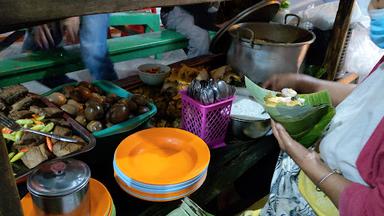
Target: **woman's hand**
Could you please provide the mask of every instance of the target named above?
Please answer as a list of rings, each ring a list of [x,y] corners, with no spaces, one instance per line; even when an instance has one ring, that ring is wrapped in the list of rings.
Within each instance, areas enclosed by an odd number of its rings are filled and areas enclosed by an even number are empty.
[[[278,142],[280,148],[284,151],[285,151],[295,145],[297,145],[295,141],[289,135],[281,124],[277,123],[273,120],[271,120],[272,130],[274,135]]]
[[[292,138],[285,129],[280,123],[277,123],[273,120],[271,120],[272,128],[273,133],[278,142],[281,149],[286,152],[297,146],[300,146],[300,144],[296,141],[292,139]]]
[[[72,17],[64,20],[62,24],[63,31],[66,37],[67,42],[74,44],[79,43],[79,36],[80,18],[78,17]]]
[[[278,142],[281,149],[291,156],[291,158],[295,160],[297,164],[306,163],[320,163],[321,160],[319,154],[314,151],[309,150],[304,147],[299,143],[292,138],[281,124],[277,123],[276,122],[272,120],[272,130],[274,135]]]
[[[55,46],[55,43],[48,25],[46,24],[38,26],[37,26],[32,29],[32,34],[34,34],[34,41],[37,46],[42,49],[50,49],[50,48]]]
[[[308,76],[308,75],[292,73],[287,73],[289,74],[276,74],[271,76],[267,81],[262,84],[263,88],[272,89],[270,90],[278,91],[282,90],[284,88],[291,88],[301,93],[312,93],[316,91],[318,87],[319,80],[315,78]]]
[[[275,91],[279,91],[284,88],[291,88],[296,89],[297,83],[300,78],[299,75],[295,74],[274,74],[276,75],[272,75],[268,80],[263,83],[262,87],[265,88],[270,89]]]
[[[291,73],[292,74],[278,74],[271,76],[271,78],[266,81],[262,86],[269,89],[279,91],[284,88],[291,88],[295,90],[299,93],[312,93],[324,90],[328,90],[331,96],[332,100],[334,106],[336,106],[348,96],[352,92],[356,85],[352,84],[344,84],[332,81],[321,80],[307,75]]]
[[[293,140],[281,124],[272,121],[272,129],[275,136],[278,141],[280,148],[288,154],[298,165],[315,184],[317,184],[327,175],[333,171],[325,164],[322,161],[319,154],[314,151],[307,149],[297,142]],[[324,181],[319,185],[318,185],[323,192],[328,195],[328,196],[337,208],[338,204],[340,195],[345,188],[349,186],[352,182],[346,179],[340,175],[331,175]]]

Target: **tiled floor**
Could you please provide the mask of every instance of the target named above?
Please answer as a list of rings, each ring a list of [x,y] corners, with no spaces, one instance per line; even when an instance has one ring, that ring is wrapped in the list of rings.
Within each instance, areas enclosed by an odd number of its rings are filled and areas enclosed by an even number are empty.
[[[163,54],[161,59],[157,60],[152,57],[144,58],[121,62],[115,64],[115,69],[118,74],[119,78],[124,78],[137,73],[137,67],[142,64],[149,63],[155,63],[170,64],[179,61],[183,60],[187,57],[183,50],[175,50],[177,51],[168,52]],[[10,57],[21,53],[21,43],[16,43],[1,52],[0,53],[0,59]],[[49,88],[43,85],[36,81],[30,81],[32,82],[23,83],[30,91],[39,94],[43,93],[49,90]],[[91,81],[91,77],[87,70],[82,70],[67,74],[68,76],[74,79],[78,80]]]

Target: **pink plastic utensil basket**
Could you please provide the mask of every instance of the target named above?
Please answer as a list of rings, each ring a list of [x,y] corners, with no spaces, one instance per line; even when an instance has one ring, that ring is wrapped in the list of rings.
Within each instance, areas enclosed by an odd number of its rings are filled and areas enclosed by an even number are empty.
[[[203,105],[197,101],[188,96],[186,91],[181,91],[180,93],[182,97],[182,116],[181,125],[183,129],[193,133],[201,138],[208,144],[210,148],[218,148],[226,145],[224,142],[227,130],[230,120],[230,115],[232,104],[234,97],[219,102],[211,105]]]

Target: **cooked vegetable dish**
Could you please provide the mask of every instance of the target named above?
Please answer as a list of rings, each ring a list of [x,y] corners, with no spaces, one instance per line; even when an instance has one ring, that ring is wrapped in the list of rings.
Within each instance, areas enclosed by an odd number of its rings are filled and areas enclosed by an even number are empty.
[[[76,139],[80,142],[74,143],[68,143],[56,140],[43,136],[27,132],[17,131],[13,131],[8,128],[3,128],[2,133],[7,145],[9,154],[8,156],[13,168],[17,168],[20,160],[28,168],[33,168],[42,162],[51,158],[64,156],[82,149],[86,143],[81,137],[74,135],[70,124],[62,117],[63,111],[55,107],[48,107],[44,102],[42,97],[30,94],[26,88],[20,85],[16,85],[0,89],[0,112],[16,121],[20,126],[27,128],[48,133],[52,133],[63,136],[71,137]]]

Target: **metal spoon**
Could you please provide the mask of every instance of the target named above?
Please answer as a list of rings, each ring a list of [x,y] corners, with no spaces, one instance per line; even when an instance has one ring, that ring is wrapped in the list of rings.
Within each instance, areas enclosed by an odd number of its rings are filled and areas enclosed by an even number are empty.
[[[194,86],[193,89],[193,98],[197,100],[200,100],[200,92],[202,87],[200,81],[196,81]]]
[[[224,81],[220,80],[219,82],[218,80],[217,86],[218,84],[218,89],[220,94],[220,98],[223,99],[227,98],[229,93],[228,87],[226,83]]]
[[[216,103],[215,102],[215,97],[214,92],[212,88],[212,86],[208,88],[207,87],[206,92],[209,105],[210,104]]]
[[[220,94],[216,80],[212,85],[212,89],[214,94],[215,101],[220,101],[221,99]]]

